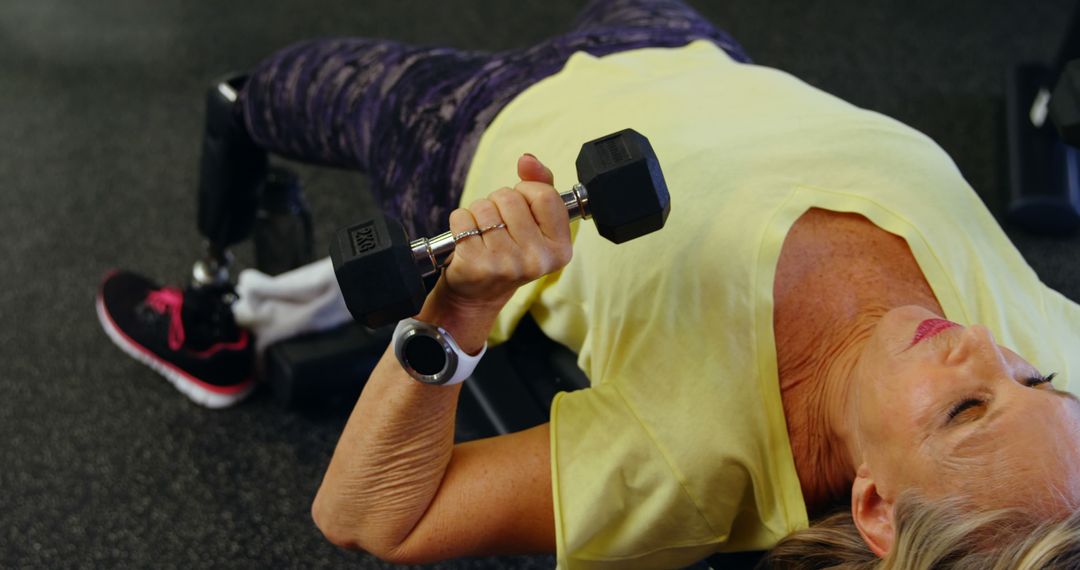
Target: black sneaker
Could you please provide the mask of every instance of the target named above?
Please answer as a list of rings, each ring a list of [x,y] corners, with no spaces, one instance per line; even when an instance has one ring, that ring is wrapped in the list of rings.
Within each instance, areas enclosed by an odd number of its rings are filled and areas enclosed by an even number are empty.
[[[235,325],[230,306],[231,288],[180,289],[160,286],[139,275],[123,271],[114,271],[106,275],[99,290],[96,302],[98,318],[109,337],[128,354],[161,374],[194,402],[212,408],[221,408],[235,404],[250,394],[255,385],[253,371],[254,353],[253,340],[249,332]]]

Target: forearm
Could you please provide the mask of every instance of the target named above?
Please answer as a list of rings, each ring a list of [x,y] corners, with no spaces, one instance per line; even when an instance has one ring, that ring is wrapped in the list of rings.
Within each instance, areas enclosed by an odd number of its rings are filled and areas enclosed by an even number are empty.
[[[477,524],[477,506],[499,515],[493,520],[509,520],[519,512],[517,501],[550,521],[550,482],[547,468],[521,462],[515,452],[541,447],[546,458],[547,431],[533,432],[491,445],[474,445],[455,457],[453,438],[455,413],[460,387],[427,386],[412,380],[389,350],[374,370],[346,426],[313,506],[313,515],[324,534],[338,545],[363,549],[389,560],[427,560],[433,555],[503,550],[507,545],[552,544],[554,538],[545,532],[539,539]],[[449,215],[452,234],[466,236],[457,243],[451,260],[416,318],[444,328],[467,354],[479,353],[498,313],[519,286],[566,266],[572,253],[566,204],[552,185],[551,172],[533,157],[521,157],[517,168],[522,181],[514,189],[506,188]],[[517,494],[504,487],[497,506],[486,503],[489,480],[516,474],[532,492]],[[466,540],[466,544],[447,545],[455,536]],[[521,473],[522,468],[540,470],[543,474]],[[542,489],[536,488],[536,481],[547,483]],[[504,445],[526,445],[510,450]],[[479,531],[494,538],[477,537]]]
[[[408,376],[389,348],[372,373],[340,439],[313,506],[313,515],[319,528],[335,543],[379,554],[389,553],[402,543],[424,515],[439,488],[453,452],[454,422],[460,386],[428,386]],[[451,333],[463,350],[473,355],[482,348],[496,312],[490,308],[453,306],[443,302],[441,286],[436,287],[417,319],[439,325]]]

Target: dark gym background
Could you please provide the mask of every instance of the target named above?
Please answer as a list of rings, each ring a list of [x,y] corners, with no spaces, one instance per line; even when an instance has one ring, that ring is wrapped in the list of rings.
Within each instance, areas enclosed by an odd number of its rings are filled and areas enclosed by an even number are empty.
[[[130,268],[170,283],[185,280],[201,243],[195,229],[195,180],[204,90],[210,80],[226,71],[247,68],[268,53],[295,40],[323,35],[363,35],[481,49],[515,48],[565,29],[583,0],[441,2],[433,0],[266,2],[250,0],[97,0],[5,0],[0,5],[0,245],[3,259],[0,293],[0,568],[136,568],[195,567],[261,568],[386,567],[372,557],[340,551],[323,540],[309,520],[309,504],[345,418],[342,414],[284,414],[264,392],[232,410],[211,411],[195,406],[150,370],[123,355],[99,329],[93,306],[96,283],[108,267]],[[952,155],[967,178],[996,212],[1007,189],[1003,118],[1003,84],[1006,65],[1023,60],[1050,60],[1061,40],[1072,3],[1062,0],[852,2],[803,0],[698,2],[690,2],[740,40],[758,63],[783,68],[836,95],[898,118],[931,135]],[[303,168],[304,185],[315,212],[319,252],[332,232],[362,206],[365,179],[355,174]],[[1009,231],[1046,283],[1080,300],[1079,239],[1037,238]],[[551,556],[452,561],[436,568],[546,568],[554,565]],[[239,250],[241,262],[251,262],[250,247]]]

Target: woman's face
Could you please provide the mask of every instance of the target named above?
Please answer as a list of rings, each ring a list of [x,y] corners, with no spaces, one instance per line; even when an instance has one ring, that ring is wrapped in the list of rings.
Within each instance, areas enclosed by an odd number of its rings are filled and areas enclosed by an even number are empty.
[[[892,310],[883,317],[857,359],[848,406],[853,407],[856,468],[868,468],[882,497],[893,500],[903,489],[918,488],[928,497],[961,494],[984,506],[1043,506],[1056,511],[1080,502],[1080,401],[1044,380],[1053,370],[1038,370],[1014,352],[997,345],[986,327],[965,327],[939,320],[924,308],[911,306]]]

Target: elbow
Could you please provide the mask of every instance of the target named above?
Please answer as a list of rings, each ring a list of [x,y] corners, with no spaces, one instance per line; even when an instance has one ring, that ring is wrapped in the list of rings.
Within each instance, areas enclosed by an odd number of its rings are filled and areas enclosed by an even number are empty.
[[[320,500],[321,495],[316,497],[311,509],[311,515],[314,523],[326,540],[340,548],[349,550],[366,552],[386,562],[397,564],[405,564],[409,563],[403,555],[400,548],[367,540],[361,530],[347,519],[334,512],[332,506],[326,505],[326,500]]]
[[[314,524],[327,540],[340,548],[352,550],[363,550],[355,534],[347,525],[341,524],[340,518],[333,515],[332,510],[325,505],[325,501],[321,499],[321,493],[312,504],[311,514]]]

